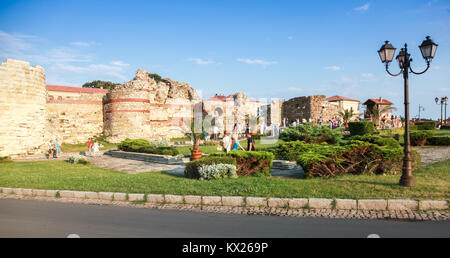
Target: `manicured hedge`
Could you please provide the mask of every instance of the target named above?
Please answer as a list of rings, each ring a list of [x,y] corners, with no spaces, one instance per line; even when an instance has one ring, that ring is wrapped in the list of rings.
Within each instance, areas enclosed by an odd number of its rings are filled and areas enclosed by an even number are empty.
[[[443,146],[450,146],[450,136],[444,136],[440,137],[435,137],[427,138],[427,140],[426,145]]]
[[[427,121],[423,122],[416,122],[415,124],[415,128],[417,128],[417,130],[434,130],[436,128],[437,124],[435,121]]]
[[[403,149],[400,144],[396,140],[373,135],[365,135],[363,136],[353,136],[337,145],[321,144],[314,144],[306,143],[301,141],[284,143],[272,150],[277,159],[292,160],[296,160],[298,165],[302,166],[308,177],[331,177],[344,174],[360,174],[364,173],[377,174],[383,174],[388,173],[393,174],[401,172],[403,153]],[[415,170],[420,164],[420,155],[416,152],[412,152],[413,164]]]
[[[349,126],[348,128],[352,136],[359,135],[373,134],[376,131],[372,121],[358,121],[356,122],[349,122]]]
[[[258,175],[270,176],[270,169],[272,166],[272,162],[274,158],[274,154],[270,152],[260,151],[247,152],[241,151],[233,151],[226,153],[215,153],[210,156],[217,157],[231,157],[235,159],[237,166],[237,173],[239,176]]]
[[[149,141],[144,139],[127,139],[118,144],[118,148],[123,151],[143,153],[154,154],[174,156],[179,155],[180,153],[178,149],[172,146],[161,146],[151,145]]]
[[[328,127],[330,126],[313,126],[309,124],[303,124],[296,127],[289,128],[282,131],[280,135],[280,139],[286,141],[304,141],[308,143],[320,143],[324,142],[332,144],[336,144],[342,140],[342,132],[338,129],[333,130]]]
[[[429,130],[414,130],[410,132],[410,135],[411,145],[416,146],[424,146],[427,141],[427,139],[433,137],[434,133],[433,131]]]
[[[228,164],[236,166],[236,162],[235,158],[231,157],[208,156],[196,161],[192,161],[186,164],[186,166],[184,172],[185,177],[190,178],[196,179],[200,179],[201,177],[200,173],[199,172],[199,168],[203,166],[210,165],[224,164]]]

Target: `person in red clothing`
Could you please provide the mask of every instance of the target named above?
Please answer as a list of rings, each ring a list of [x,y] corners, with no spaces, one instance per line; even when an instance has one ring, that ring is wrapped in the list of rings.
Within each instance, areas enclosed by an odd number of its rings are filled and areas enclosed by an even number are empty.
[[[92,152],[92,150],[93,144],[91,138],[89,138],[88,143],[88,152],[90,156]]]

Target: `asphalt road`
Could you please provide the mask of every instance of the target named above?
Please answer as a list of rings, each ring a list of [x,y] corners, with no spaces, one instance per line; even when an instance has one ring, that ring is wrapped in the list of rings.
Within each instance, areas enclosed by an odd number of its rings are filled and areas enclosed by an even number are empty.
[[[66,237],[71,234],[76,234],[83,238],[92,237],[159,237],[207,238],[222,237],[226,238],[245,237],[271,237],[275,238],[284,237],[350,237],[365,238],[372,233],[383,237],[450,237],[450,221],[430,222],[415,222],[380,220],[353,220],[258,216],[193,212],[185,211],[149,209],[109,206],[89,205],[25,200],[0,199],[0,237]]]

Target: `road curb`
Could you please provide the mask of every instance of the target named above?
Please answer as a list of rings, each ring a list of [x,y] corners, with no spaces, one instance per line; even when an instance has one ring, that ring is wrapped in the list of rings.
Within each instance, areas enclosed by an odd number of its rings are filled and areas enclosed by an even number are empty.
[[[449,200],[436,200],[386,199],[363,199],[359,200],[351,199],[302,198],[249,197],[237,196],[209,196],[158,194],[148,194],[109,192],[96,192],[82,191],[60,190],[26,189],[20,188],[0,187],[0,193],[7,195],[34,197],[48,197],[65,199],[90,200],[98,200],[116,202],[141,202],[158,205],[173,204],[189,206],[204,206],[225,207],[254,209],[256,208],[265,209],[263,208],[292,209],[325,210],[346,211],[356,210],[359,211],[422,211],[449,210]]]

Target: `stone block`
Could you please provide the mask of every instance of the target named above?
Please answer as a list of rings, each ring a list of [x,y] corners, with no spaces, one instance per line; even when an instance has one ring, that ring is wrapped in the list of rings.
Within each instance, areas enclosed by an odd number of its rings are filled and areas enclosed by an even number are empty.
[[[308,204],[308,199],[304,198],[292,198],[288,200],[288,202],[289,208],[298,209],[305,208]]]
[[[112,201],[113,195],[115,193],[109,192],[99,192],[98,195],[101,200],[105,200]]]
[[[58,193],[58,190],[47,190],[46,192],[46,196],[49,197],[56,197]]]
[[[129,197],[128,200],[131,201],[144,201],[145,199],[145,195],[143,194],[129,194],[128,197]]]
[[[13,193],[13,189],[11,188],[2,188],[3,195],[4,194],[12,194]]]
[[[99,199],[99,194],[96,192],[85,192],[85,195],[87,199],[89,199],[94,200]]]
[[[223,196],[222,199],[222,205],[224,206],[237,207],[241,207],[245,205],[244,197],[238,196],[232,196],[226,197],[228,196]]]
[[[316,198],[310,198],[309,201],[309,208],[314,209],[332,209],[333,207],[333,201],[332,199]]]
[[[60,191],[59,193],[61,198],[74,198],[74,191]]]
[[[33,195],[40,197],[46,196],[46,190],[43,190],[33,189]]]
[[[249,207],[267,207],[268,203],[266,198],[258,197],[247,197],[246,200],[246,206]]]
[[[280,198],[268,198],[268,205],[269,207],[278,208],[284,208],[288,206],[289,201],[288,199]]]
[[[127,199],[127,194],[125,193],[114,193],[113,196],[113,200],[116,201],[126,201]]]
[[[183,196],[179,195],[164,195],[165,201],[165,203],[170,204],[180,204],[184,203]]]
[[[33,194],[33,190],[31,189],[22,189],[22,194],[25,196],[32,196]]]
[[[377,199],[369,199],[365,200],[358,200],[358,209],[361,210],[374,210],[372,211],[381,210],[387,210],[387,200]]]
[[[184,201],[186,204],[195,205],[201,205],[202,201],[202,197],[201,196],[197,196],[187,195],[189,196],[184,196]]]
[[[393,210],[391,211],[400,210],[407,210],[414,211],[418,209],[418,201],[414,200],[388,200],[388,210]]]
[[[425,210],[423,211],[430,210],[445,210],[449,209],[449,205],[447,200],[424,200],[419,202],[419,206],[420,210]]]
[[[336,209],[339,210],[357,210],[358,206],[357,204],[357,200],[347,199],[336,199]]]
[[[160,194],[150,194],[148,195],[147,196],[147,201],[148,203],[157,204],[161,204],[165,202],[164,195]]]
[[[15,195],[23,195],[22,190],[22,188],[13,188],[12,191]]]
[[[202,199],[202,203],[203,205],[212,206],[222,206],[221,196],[203,196]]]
[[[73,191],[73,194],[74,198],[79,199],[85,199],[86,197],[86,192],[82,191]]]

